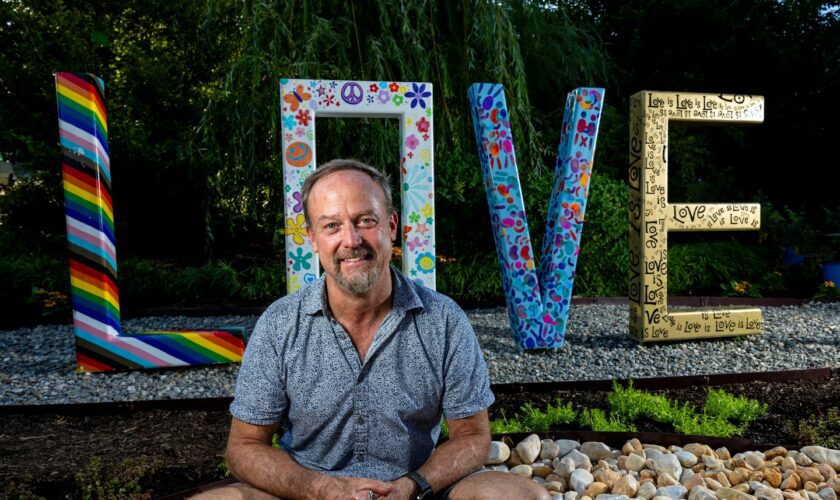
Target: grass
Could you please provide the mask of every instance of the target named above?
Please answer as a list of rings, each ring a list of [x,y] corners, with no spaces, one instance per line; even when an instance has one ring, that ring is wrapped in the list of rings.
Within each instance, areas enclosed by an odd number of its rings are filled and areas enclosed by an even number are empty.
[[[525,403],[511,419],[501,410],[501,417],[491,421],[491,433],[496,434],[535,432],[545,432],[555,426],[577,422],[581,427],[600,432],[637,432],[636,422],[644,418],[672,426],[675,432],[688,435],[727,437],[743,434],[744,430],[767,410],[767,405],[741,396],[734,396],[719,389],[708,389],[705,406],[699,411],[689,403],[680,404],[663,396],[635,389],[631,383],[626,387],[614,382],[612,391],[608,396],[610,412],[595,408],[584,408],[578,415],[570,403],[564,404],[559,400],[543,409]],[[840,417],[835,410],[824,426],[829,430],[840,427]]]

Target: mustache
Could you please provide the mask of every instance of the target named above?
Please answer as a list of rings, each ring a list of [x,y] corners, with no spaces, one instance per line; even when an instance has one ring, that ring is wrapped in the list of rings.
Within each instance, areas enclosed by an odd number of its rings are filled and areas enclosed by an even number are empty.
[[[343,260],[352,259],[372,257],[376,258],[376,252],[372,248],[364,244],[360,246],[340,253],[336,253],[334,257],[334,262],[339,263]]]

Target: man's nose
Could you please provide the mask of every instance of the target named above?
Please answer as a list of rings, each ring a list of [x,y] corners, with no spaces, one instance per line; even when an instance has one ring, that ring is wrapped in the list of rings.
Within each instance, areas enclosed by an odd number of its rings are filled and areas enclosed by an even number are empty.
[[[359,231],[357,227],[353,224],[344,224],[342,228],[342,244],[346,247],[354,247],[358,246],[361,242],[361,236]]]

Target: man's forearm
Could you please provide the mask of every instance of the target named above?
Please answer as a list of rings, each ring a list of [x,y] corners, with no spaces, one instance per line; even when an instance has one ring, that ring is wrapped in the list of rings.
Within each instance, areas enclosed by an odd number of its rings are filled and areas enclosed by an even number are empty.
[[[484,463],[488,455],[490,442],[487,435],[481,434],[468,434],[454,437],[437,447],[426,462],[418,471],[429,483],[436,494],[440,492],[459,479],[479,469]]]
[[[315,472],[300,465],[285,451],[261,442],[248,442],[229,447],[226,456],[231,473],[238,479],[255,487],[282,498],[318,498],[316,490],[318,485],[327,478],[325,475]]]

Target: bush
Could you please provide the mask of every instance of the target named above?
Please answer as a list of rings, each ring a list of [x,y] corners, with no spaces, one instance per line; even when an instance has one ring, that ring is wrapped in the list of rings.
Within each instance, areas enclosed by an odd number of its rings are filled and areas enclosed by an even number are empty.
[[[840,448],[840,410],[836,407],[832,407],[824,414],[812,414],[806,419],[802,419],[795,425],[791,422],[787,422],[786,427],[787,431],[798,443],[821,446],[832,449],[836,449]]]

